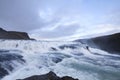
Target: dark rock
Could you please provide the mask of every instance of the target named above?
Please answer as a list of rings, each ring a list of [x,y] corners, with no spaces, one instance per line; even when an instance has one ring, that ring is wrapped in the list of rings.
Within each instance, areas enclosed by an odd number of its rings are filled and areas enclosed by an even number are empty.
[[[4,29],[0,28],[0,32],[6,32]]]
[[[53,57],[52,60],[53,62],[58,63],[62,61],[62,58]]]
[[[6,50],[7,51],[3,50],[4,51],[0,50],[0,78],[1,78],[9,74],[8,72],[9,70],[9,72],[14,70],[14,68],[12,64],[13,64],[15,60],[17,63],[24,64],[25,63],[25,59],[24,61],[23,56],[19,55],[20,54],[10,53],[10,52]],[[17,68],[17,65],[16,66]]]
[[[73,79],[72,77],[66,76],[61,78],[63,80],[79,80],[77,79]]]
[[[8,75],[8,74],[7,70],[4,69],[0,63],[0,80],[3,76],[7,75]]]
[[[58,47],[61,49],[69,48],[72,49],[76,49],[77,47],[73,45],[62,45]]]
[[[24,61],[23,58],[22,60],[23,56],[15,54],[11,54],[7,53],[9,54],[3,53],[5,54],[0,54],[0,62],[8,61],[13,60],[19,60],[24,62]]]
[[[120,53],[120,33],[118,33],[114,34],[105,36],[98,37],[89,39],[83,39],[75,40],[79,42],[80,42],[84,44],[87,44],[92,47],[99,48],[108,52],[113,53]]]
[[[57,49],[53,47],[51,47],[50,50],[55,51],[57,51]]]
[[[63,77],[61,78],[57,76],[54,72],[50,71],[49,73],[42,75],[38,75],[27,78],[23,79],[16,79],[19,80],[77,80],[79,79],[74,79],[71,77],[67,77],[69,76]]]
[[[11,31],[7,31],[1,28],[0,29],[0,39],[19,39],[30,40],[30,38],[27,33],[23,32]]]
[[[9,52],[9,50],[0,50],[0,54],[1,53]]]
[[[30,39],[30,38],[26,32],[20,32],[12,31],[8,31],[8,34],[11,35],[10,38],[17,39]]]

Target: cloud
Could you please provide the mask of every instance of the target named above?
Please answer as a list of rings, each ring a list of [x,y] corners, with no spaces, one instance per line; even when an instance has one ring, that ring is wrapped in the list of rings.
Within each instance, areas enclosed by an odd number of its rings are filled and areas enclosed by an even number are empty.
[[[47,10],[40,10],[39,12],[39,16],[44,22],[48,22],[52,21],[52,20],[54,16],[54,12],[51,8],[47,8]]]
[[[35,38],[38,39],[71,39],[75,37],[84,37],[93,35],[100,34],[108,32],[116,31],[117,33],[120,23],[119,16],[120,16],[119,12],[120,7],[118,3],[119,3],[119,0],[117,1],[110,0],[109,2],[107,1],[102,0],[98,1],[92,0],[94,1],[82,0],[52,0],[54,1],[46,0],[9,0],[0,0],[0,26],[8,30],[24,31],[29,33],[30,36]],[[112,10],[117,10],[115,11]]]
[[[87,30],[83,30],[85,29],[81,30],[81,29],[77,30],[77,32],[73,35],[71,36],[75,38],[72,39],[79,38],[77,39],[82,38],[87,38],[100,36],[105,35],[107,35],[120,32],[120,25],[106,24],[100,24],[96,25],[93,25],[92,28],[87,28]]]
[[[78,30],[80,26],[76,24],[71,24],[73,25],[69,24],[71,25],[58,24],[60,25],[56,24],[57,27],[53,29],[53,27],[48,27],[43,29],[45,30],[42,29],[36,30],[33,32],[31,33],[34,33],[30,35],[33,37],[37,35],[37,37],[42,38],[57,38],[62,37],[69,36],[73,34],[77,31],[77,28]],[[47,28],[48,28],[48,29],[47,30]],[[52,29],[51,30],[51,28],[52,28]]]
[[[68,15],[64,15],[63,17],[63,15],[59,17],[50,17],[53,18],[47,21],[45,19],[46,23],[49,23],[50,21],[50,24],[48,24],[45,26],[39,29],[33,31],[31,35],[31,37],[33,37],[39,39],[56,40],[64,40],[64,39],[68,40],[72,40],[80,38],[86,38],[99,36],[108,34],[115,33],[120,31],[120,24],[114,24],[113,23],[115,23],[114,20],[112,24],[112,22],[108,19],[117,19],[116,15],[115,14],[111,14],[115,16],[114,18],[112,17],[106,17],[105,20],[103,15],[102,17],[103,19],[95,21],[95,20],[92,19],[97,19],[93,17],[87,18],[89,20],[83,19],[84,17],[85,16],[81,17],[80,15],[76,14],[74,15],[70,14]],[[54,15],[55,15],[54,12],[51,16],[51,13],[49,17]],[[94,20],[95,22],[95,23],[93,22]],[[46,19],[47,19],[47,18],[43,18]],[[48,15],[46,16],[48,17]],[[107,14],[106,16],[108,16]],[[102,20],[104,21],[101,21]]]

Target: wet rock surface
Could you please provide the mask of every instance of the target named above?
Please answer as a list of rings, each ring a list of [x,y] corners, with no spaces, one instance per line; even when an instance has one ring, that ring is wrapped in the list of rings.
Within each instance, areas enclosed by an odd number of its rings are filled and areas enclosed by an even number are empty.
[[[71,77],[67,76],[65,76],[61,78],[57,76],[54,72],[50,71],[49,73],[42,75],[37,75],[33,76],[23,79],[16,79],[19,80],[77,80],[79,79],[75,79]]]
[[[0,80],[3,76],[7,75],[8,75],[8,74],[7,70],[4,69],[0,63]]]
[[[0,50],[0,78],[1,78],[9,74],[10,71],[13,71],[15,65],[16,67],[18,66],[13,64],[16,62],[22,64],[25,62],[23,58],[24,57],[18,54],[8,52],[10,51],[8,50]]]
[[[63,45],[58,47],[61,49],[62,49],[62,50],[66,48],[74,49],[78,48],[74,45]]]

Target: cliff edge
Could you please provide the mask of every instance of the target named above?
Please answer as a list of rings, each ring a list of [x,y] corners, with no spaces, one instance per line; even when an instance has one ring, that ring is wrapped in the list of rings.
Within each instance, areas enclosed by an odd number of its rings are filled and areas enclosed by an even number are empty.
[[[25,32],[21,32],[13,31],[7,31],[1,28],[0,29],[0,39],[19,39],[17,40],[21,39],[26,40],[30,40],[30,39],[29,35]]]

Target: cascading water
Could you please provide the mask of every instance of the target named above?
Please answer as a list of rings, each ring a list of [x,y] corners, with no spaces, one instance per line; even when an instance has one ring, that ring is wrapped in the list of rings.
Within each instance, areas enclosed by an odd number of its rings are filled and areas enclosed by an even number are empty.
[[[21,79],[35,75],[39,75],[47,73],[50,71],[56,72],[55,73],[59,76],[70,76],[74,78],[78,78],[80,80],[120,80],[120,55],[110,54],[104,51],[97,49],[93,48],[89,48],[89,49],[84,45],[78,42],[56,42],[40,41],[36,41],[12,40],[0,40],[0,79],[3,80],[12,80]]]

